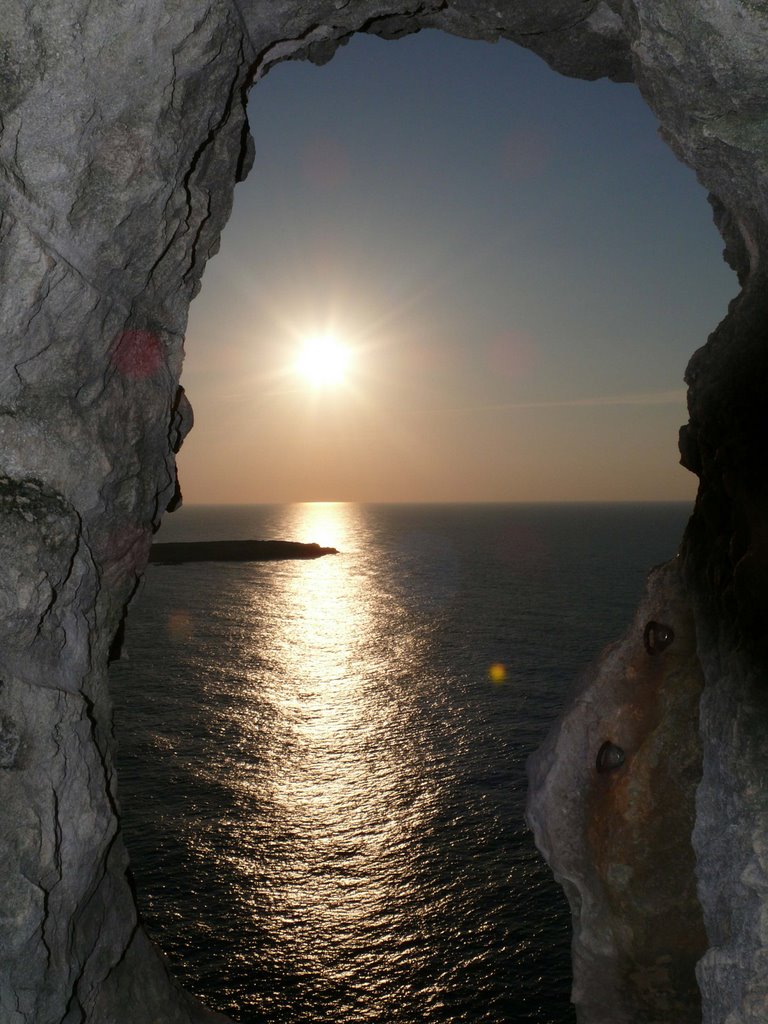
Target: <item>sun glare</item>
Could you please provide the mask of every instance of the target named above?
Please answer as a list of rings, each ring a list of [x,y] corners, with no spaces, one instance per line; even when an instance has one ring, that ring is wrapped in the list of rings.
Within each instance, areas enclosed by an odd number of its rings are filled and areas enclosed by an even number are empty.
[[[341,383],[344,379],[349,361],[349,350],[334,335],[318,335],[306,339],[297,358],[296,369],[312,384],[319,387]]]

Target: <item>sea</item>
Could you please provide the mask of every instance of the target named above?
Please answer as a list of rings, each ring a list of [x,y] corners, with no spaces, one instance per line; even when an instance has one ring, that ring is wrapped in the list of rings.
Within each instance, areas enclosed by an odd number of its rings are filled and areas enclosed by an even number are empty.
[[[142,919],[183,984],[208,1004],[244,1024],[486,1024],[572,1022],[569,911],[524,822],[527,756],[541,743],[590,663],[628,627],[648,569],[675,555],[691,507],[687,504],[407,505],[317,504],[187,507],[165,519],[159,541],[261,538],[315,541],[339,551],[310,562],[151,564],[129,613],[125,657],[111,666],[121,815]]]

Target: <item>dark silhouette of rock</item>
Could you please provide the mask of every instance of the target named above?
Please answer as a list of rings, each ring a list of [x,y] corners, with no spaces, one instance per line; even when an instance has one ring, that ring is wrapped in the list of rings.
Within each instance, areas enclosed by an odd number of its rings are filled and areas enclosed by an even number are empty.
[[[298,559],[314,559],[326,555],[339,553],[334,547],[322,547],[316,543],[306,543],[277,540],[225,540],[221,541],[153,543],[150,550],[149,561],[154,563],[171,564],[180,564],[188,562],[215,561],[268,561]]]

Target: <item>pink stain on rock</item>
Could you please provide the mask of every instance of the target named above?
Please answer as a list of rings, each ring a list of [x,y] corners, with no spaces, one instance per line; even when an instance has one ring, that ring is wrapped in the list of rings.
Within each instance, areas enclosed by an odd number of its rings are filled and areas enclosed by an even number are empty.
[[[130,522],[126,522],[113,529],[105,540],[105,545],[102,555],[111,561],[121,561],[127,558],[134,559],[140,559],[144,557],[151,541],[151,531],[149,527]]]
[[[94,556],[101,566],[106,579],[112,581],[128,579],[138,571],[142,571],[146,564],[152,539],[152,530],[150,524],[141,524],[127,519],[96,538],[93,547]]]
[[[144,380],[156,373],[163,363],[162,343],[155,333],[145,330],[132,329],[121,332],[112,351],[112,361],[117,370],[126,377],[133,380]]]

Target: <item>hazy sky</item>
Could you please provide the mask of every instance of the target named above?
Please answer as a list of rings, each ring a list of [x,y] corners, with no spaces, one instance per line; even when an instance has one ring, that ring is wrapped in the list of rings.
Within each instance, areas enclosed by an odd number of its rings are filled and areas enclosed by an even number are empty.
[[[237,189],[234,213],[190,312],[184,378],[197,423],[178,458],[187,503],[316,500],[645,500],[690,498],[696,479],[678,465],[677,430],[686,418],[682,377],[688,358],[722,317],[738,285],[724,262],[704,191],[656,135],[656,122],[633,86],[573,81],[557,75],[535,56],[510,44],[489,45],[424,31],[394,43],[358,36],[323,68],[297,62],[279,65],[252,93],[249,112],[257,150],[254,170]],[[293,371],[297,350],[305,336],[331,330],[353,350],[346,384],[317,390]]]

